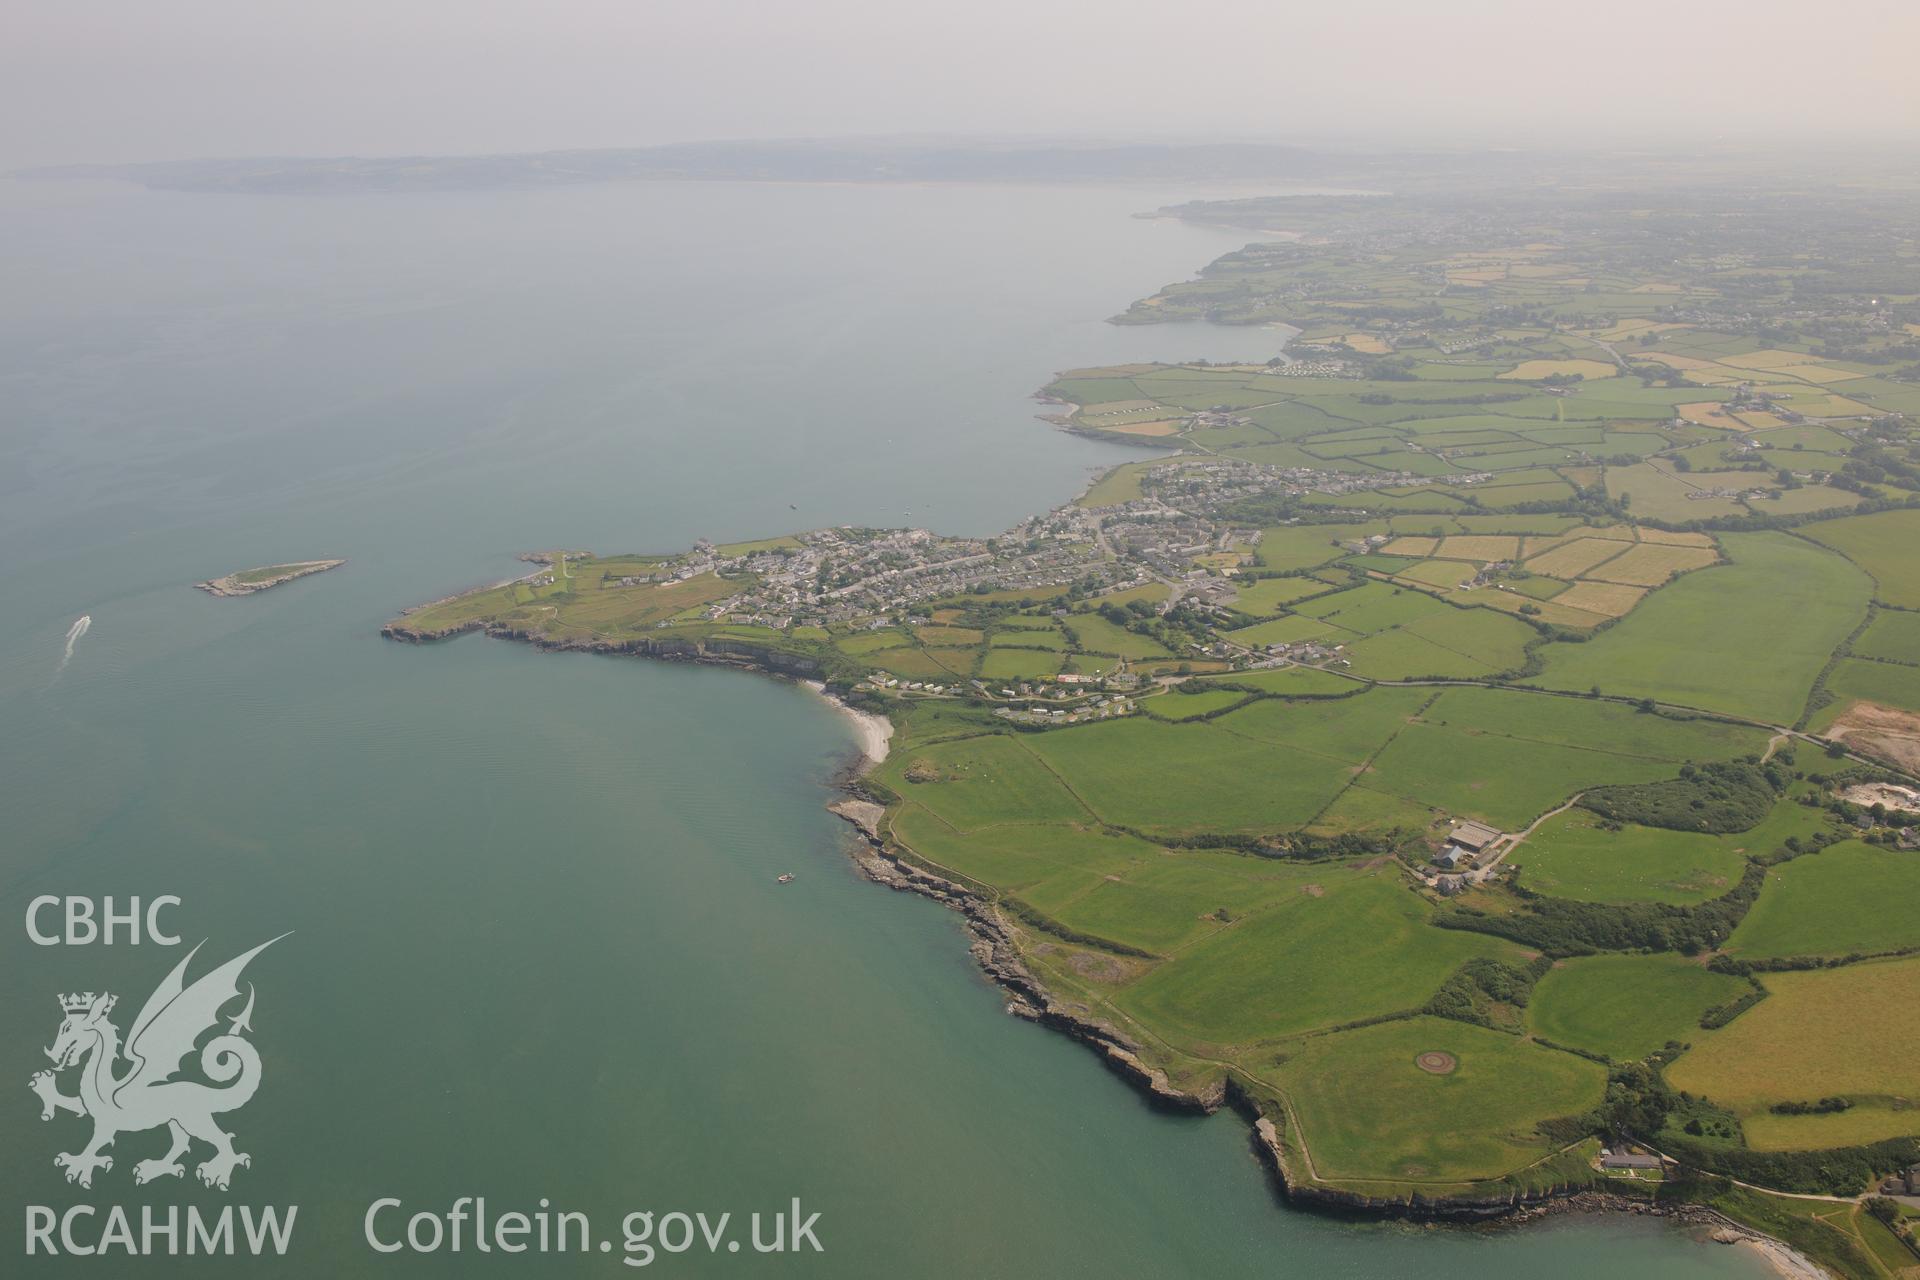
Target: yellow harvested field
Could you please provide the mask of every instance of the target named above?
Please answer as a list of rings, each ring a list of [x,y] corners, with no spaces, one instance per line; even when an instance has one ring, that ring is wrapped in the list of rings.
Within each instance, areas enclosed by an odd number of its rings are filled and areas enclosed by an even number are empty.
[[[1858,1103],[1843,1112],[1811,1115],[1776,1115],[1767,1110],[1742,1118],[1742,1130],[1749,1146],[1757,1150],[1812,1150],[1868,1144],[1885,1139],[1913,1135],[1920,1127],[1920,1117],[1909,1107],[1896,1108],[1869,1102]]]
[[[1539,610],[1532,617],[1537,621],[1572,627],[1591,628],[1607,620],[1607,615],[1560,605],[1558,597],[1547,600],[1537,600],[1518,592],[1492,587],[1483,587],[1453,595],[1452,600],[1475,604],[1517,615],[1524,605]]]
[[[1502,264],[1511,259],[1536,259],[1559,249],[1560,245],[1540,243],[1521,246],[1498,247],[1477,251],[1467,251],[1439,260],[1450,265]]]
[[[1600,379],[1613,376],[1619,371],[1613,363],[1577,358],[1560,359],[1540,359],[1525,361],[1515,368],[1495,376],[1500,379],[1517,380],[1537,380],[1558,374],[1565,375],[1578,374],[1586,378]]]
[[[1674,369],[1684,371],[1714,368],[1714,362],[1697,357],[1682,355],[1657,350],[1630,354],[1626,358],[1631,362],[1647,361],[1666,365]]]
[[[1630,612],[1645,594],[1645,590],[1638,587],[1604,582],[1582,581],[1574,584],[1553,598],[1553,603],[1611,617],[1618,617]]]
[[[1690,329],[1696,327],[1691,324],[1679,322],[1657,322],[1641,317],[1623,319],[1610,328],[1601,330],[1598,336],[1609,341],[1632,336],[1639,336]]]
[[[1704,548],[1641,543],[1633,547],[1620,556],[1590,571],[1587,576],[1599,581],[1652,587],[1661,585],[1676,574],[1716,563],[1719,558],[1716,550]]]
[[[1431,537],[1411,536],[1403,536],[1392,541],[1381,548],[1383,554],[1414,557],[1424,557],[1432,555],[1439,544],[1439,539]]]
[[[1819,970],[1765,974],[1759,978],[1771,995],[1720,1030],[1694,1034],[1694,1047],[1665,1070],[1669,1083],[1741,1112],[1763,1111],[1775,1101],[1801,1101],[1836,1095],[1920,1096],[1920,957]]]
[[[1632,288],[1629,292],[1636,293],[1683,293],[1687,291],[1685,287],[1679,284],[1670,282],[1649,282]]]
[[[1717,544],[1711,535],[1703,533],[1666,531],[1649,527],[1642,527],[1637,530],[1641,542],[1678,546],[1715,548]]]
[[[1133,363],[1116,365],[1070,369],[1055,375],[1060,379],[1125,378],[1155,371],[1165,366],[1149,363]]]
[[[1674,413],[1684,420],[1710,426],[1717,426],[1744,431],[1744,424],[1725,411],[1723,401],[1704,401],[1686,403],[1675,406]]]
[[[1582,538],[1562,545],[1526,561],[1524,567],[1533,572],[1566,579],[1575,579],[1600,564],[1626,552],[1637,544],[1590,538]]]
[[[1793,425],[1774,414],[1762,411],[1743,411],[1737,417],[1749,430],[1757,432],[1779,429]]]
[[[1791,407],[1802,414],[1815,417],[1873,417],[1882,412],[1864,403],[1831,393],[1809,395],[1804,393],[1793,396]],[[1778,390],[1782,388],[1774,387],[1768,390]]]
[[[1577,270],[1572,265],[1552,263],[1517,264],[1511,268],[1511,275],[1517,278],[1542,279],[1552,279],[1571,275]]]
[[[1390,345],[1375,335],[1359,332],[1347,333],[1342,340],[1345,344],[1356,352],[1381,355],[1389,354],[1394,350]]]
[[[1811,358],[1807,353],[1773,349],[1764,349],[1740,355],[1719,356],[1719,363],[1737,368],[1752,370],[1770,370],[1790,365],[1804,364]]]
[[[1910,334],[1916,336],[1920,336],[1920,324],[1909,323],[1904,326],[1905,330]]]
[[[1687,377],[1691,380],[1710,387],[1720,387],[1726,385],[1751,381],[1755,375],[1754,371],[1735,368],[1721,364],[1710,364],[1687,372]]]
[[[1777,367],[1769,370],[1770,375],[1789,376],[1816,383],[1840,382],[1865,376],[1859,373],[1823,364],[1800,364]]]
[[[1463,535],[1443,538],[1438,554],[1449,559],[1466,560],[1484,563],[1493,561],[1514,559],[1518,553],[1519,539],[1513,536],[1495,535]]]
[[[1107,431],[1138,436],[1161,437],[1177,435],[1184,425],[1182,420],[1160,420],[1147,422],[1118,424],[1102,427]]]
[[[1145,399],[1104,402],[1082,406],[1076,415],[1083,418],[1116,416],[1145,413],[1164,413],[1167,408],[1157,402]]]

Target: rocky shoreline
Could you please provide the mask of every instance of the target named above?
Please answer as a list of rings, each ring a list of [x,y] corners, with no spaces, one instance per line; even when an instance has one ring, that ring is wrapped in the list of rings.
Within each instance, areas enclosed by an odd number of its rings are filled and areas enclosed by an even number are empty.
[[[840,778],[845,796],[826,807],[857,830],[847,850],[858,871],[871,882],[930,898],[963,915],[971,953],[980,968],[1005,993],[1007,1011],[1073,1038],[1099,1054],[1109,1068],[1140,1090],[1151,1105],[1207,1115],[1231,1104],[1251,1121],[1252,1143],[1285,1199],[1299,1207],[1342,1215],[1462,1224],[1519,1225],[1552,1215],[1619,1213],[1661,1218],[1700,1228],[1714,1242],[1753,1248],[1786,1280],[1817,1280],[1825,1271],[1781,1242],[1742,1225],[1705,1205],[1667,1205],[1584,1186],[1567,1185],[1507,1196],[1422,1198],[1383,1200],[1309,1184],[1292,1172],[1279,1126],[1230,1084],[1200,1095],[1174,1088],[1165,1073],[1142,1060],[1136,1043],[1108,1023],[1092,1021],[1059,1005],[1025,966],[1009,932],[990,902],[959,884],[913,864],[892,847],[879,826],[887,807],[863,795],[858,781],[866,767],[856,763]]]
[[[897,854],[877,827],[886,807],[862,796],[850,778],[847,797],[828,806],[829,810],[853,825],[859,833],[848,849],[857,869],[869,880],[893,889],[920,894],[959,912],[965,917],[970,951],[983,972],[1006,993],[1008,1011],[1071,1036],[1099,1053],[1113,1070],[1147,1093],[1153,1103],[1183,1111],[1212,1113],[1228,1100],[1225,1088],[1200,1096],[1176,1089],[1163,1072],[1140,1059],[1137,1044],[1109,1024],[1090,1021],[1061,1007],[1026,967],[992,904],[963,886],[920,868]]]

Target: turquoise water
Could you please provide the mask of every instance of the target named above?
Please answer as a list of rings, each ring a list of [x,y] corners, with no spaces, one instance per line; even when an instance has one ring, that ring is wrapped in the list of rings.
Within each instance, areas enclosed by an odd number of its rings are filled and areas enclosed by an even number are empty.
[[[0,1252],[7,1274],[417,1275],[625,1275],[619,1256],[376,1255],[361,1240],[361,1215],[380,1196],[436,1211],[469,1194],[503,1209],[576,1208],[610,1237],[627,1210],[818,1211],[824,1255],[662,1255],[652,1269],[691,1274],[1180,1275],[1702,1277],[1756,1274],[1746,1258],[1648,1223],[1563,1220],[1523,1231],[1461,1232],[1327,1220],[1278,1206],[1238,1121],[1157,1114],[1080,1047],[1004,1015],[948,911],[859,881],[843,856],[827,784],[852,747],[847,726],[806,691],[742,673],[536,652],[476,638],[425,649],[382,642],[375,629],[399,607],[518,571],[513,553],[538,546],[650,551],[828,523],[913,523],[982,534],[1072,495],[1091,469],[1136,455],[1048,431],[1026,397],[1054,368],[1150,356],[1265,359],[1275,340],[1262,330],[1114,329],[1099,318],[1239,242],[1239,236],[1126,216],[1191,191],[638,185],[524,193],[312,200],[173,196],[108,186],[0,186],[0,967],[0,1078],[26,1082],[59,1023],[56,992],[112,989],[130,1014],[179,954],[157,946],[34,947],[19,923],[35,895],[181,896],[169,922],[213,962],[292,929],[251,967],[265,1084],[227,1123],[253,1160],[224,1195],[189,1181],[134,1188],[130,1166],[164,1145],[157,1132],[123,1137],[90,1193],[66,1185],[51,1162],[83,1135],[72,1116],[45,1125],[24,1087],[0,1104]],[[300,1205],[291,1253],[277,1262],[23,1260],[25,1205]],[[348,556],[346,568],[248,600],[212,600],[188,584],[249,564]],[[93,619],[60,670],[69,624]]]

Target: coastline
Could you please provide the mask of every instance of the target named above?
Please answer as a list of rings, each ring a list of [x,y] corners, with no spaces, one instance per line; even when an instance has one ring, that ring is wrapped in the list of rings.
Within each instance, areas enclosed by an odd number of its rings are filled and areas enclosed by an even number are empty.
[[[801,683],[831,704],[853,724],[864,761],[856,771],[856,776],[887,759],[894,727],[889,717],[855,708],[828,690],[824,682],[812,679],[802,679]]]
[[[984,976],[1002,990],[1008,1012],[1065,1035],[1094,1051],[1107,1067],[1136,1088],[1151,1107],[1206,1116],[1229,1104],[1247,1120],[1250,1146],[1289,1205],[1299,1210],[1376,1219],[1396,1218],[1461,1226],[1518,1226],[1550,1214],[1579,1213],[1654,1215],[1713,1229],[1706,1239],[1751,1250],[1782,1280],[1822,1280],[1832,1274],[1782,1242],[1704,1206],[1663,1206],[1583,1185],[1565,1185],[1504,1195],[1381,1200],[1331,1188],[1305,1185],[1290,1167],[1288,1148],[1279,1126],[1228,1080],[1200,1095],[1181,1090],[1139,1054],[1142,1047],[1112,1025],[1086,1018],[1063,1007],[1024,964],[1013,935],[991,900],[914,862],[882,827],[888,806],[874,799],[861,779],[889,754],[894,727],[889,718],[848,705],[805,667],[757,646],[727,646],[553,642],[514,629],[473,622],[434,632],[419,632],[395,620],[380,629],[385,638],[412,644],[433,643],[476,631],[493,638],[521,641],[543,652],[592,652],[731,667],[804,684],[849,718],[857,732],[858,756],[834,781],[842,797],[825,807],[856,829],[845,849],[863,878],[894,890],[919,894],[962,914],[970,953]]]

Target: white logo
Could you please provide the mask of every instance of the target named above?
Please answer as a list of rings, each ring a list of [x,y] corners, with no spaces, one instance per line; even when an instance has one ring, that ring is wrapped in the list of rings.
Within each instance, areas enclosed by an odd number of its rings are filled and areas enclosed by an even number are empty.
[[[241,1033],[249,1032],[255,992],[249,983],[245,1008],[198,1051],[199,1070],[213,1085],[175,1077],[204,1033],[217,1027],[221,1009],[240,995],[238,980],[246,965],[279,937],[256,947],[185,986],[184,975],[199,946],[178,963],[143,1005],[124,1043],[109,1016],[118,1001],[112,994],[87,992],[59,997],[64,1016],[53,1046],[45,1051],[55,1068],[35,1073],[29,1085],[43,1102],[42,1121],[61,1111],[92,1118],[94,1135],[82,1150],[54,1157],[68,1181],[90,1189],[95,1171],[112,1171],[113,1160],[102,1153],[119,1135],[167,1126],[171,1147],[161,1158],[140,1160],[133,1168],[136,1184],[185,1173],[181,1160],[196,1139],[213,1147],[213,1156],[197,1166],[197,1176],[206,1186],[227,1190],[235,1166],[250,1165],[250,1156],[237,1150],[213,1117],[242,1108],[257,1091],[261,1073],[259,1053]],[[56,1073],[78,1067],[78,1095],[61,1094]],[[123,1059],[131,1065],[120,1075],[115,1070]]]

